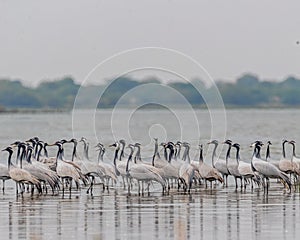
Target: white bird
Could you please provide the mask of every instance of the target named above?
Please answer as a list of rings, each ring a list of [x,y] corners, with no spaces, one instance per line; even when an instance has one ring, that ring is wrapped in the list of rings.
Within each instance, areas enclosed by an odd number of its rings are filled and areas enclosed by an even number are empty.
[[[163,177],[167,184],[168,190],[170,190],[170,186],[171,186],[170,182],[173,180],[177,180],[179,176],[179,167],[171,163],[173,162],[172,159],[174,155],[174,151],[175,152],[172,144],[168,143],[169,144],[162,144],[162,145],[164,149],[164,155],[166,158],[167,159],[162,159],[159,155],[158,150],[154,150],[157,151],[154,155],[153,160],[153,166],[157,168],[158,169],[161,176]],[[167,154],[167,149],[170,149],[169,157]]]
[[[198,169],[201,176],[204,179],[206,187],[207,187],[207,181],[211,182],[211,185],[213,181],[218,181],[222,183],[223,183],[223,179],[217,169],[216,169],[209,165],[204,162],[203,155],[203,146],[201,143],[199,146],[200,151],[199,160],[199,164]]]
[[[76,158],[74,154],[74,151],[76,154],[77,141],[75,145],[74,143],[73,149],[73,153],[71,159],[72,160],[69,160],[65,159],[64,154],[64,150],[63,146],[65,143],[69,143],[73,141],[68,141],[64,139],[60,140],[60,142],[62,145],[62,149],[60,155],[61,159],[66,162],[74,166],[80,177],[80,179],[85,186],[87,185],[89,179],[88,179],[87,175],[83,174],[89,172],[89,169],[86,168],[86,165],[82,164],[78,157]],[[76,185],[76,187],[78,190],[80,186],[79,183],[75,181]]]
[[[46,194],[47,192],[47,183],[51,187],[53,195],[54,195],[56,189],[59,190],[59,181],[58,176],[54,173],[48,168],[47,168],[33,158],[31,157],[33,149],[32,146],[27,146],[27,150],[25,144],[20,143],[18,147],[22,148],[21,160],[24,161],[22,169],[26,170],[36,178],[42,183],[43,183]]]
[[[229,173],[227,167],[226,160],[220,158],[216,159],[216,150],[219,144],[217,140],[214,140],[208,143],[209,144],[214,144],[214,147],[212,155],[212,166],[218,170],[221,173],[224,180],[224,184],[227,186],[228,183],[227,180]]]
[[[258,183],[260,182],[258,177],[253,171],[251,167],[251,164],[241,160],[240,155],[240,144],[236,143],[231,146],[236,148],[236,159],[238,163],[238,170],[240,174],[244,180],[244,188],[246,188],[246,185],[247,179],[250,179],[251,183],[251,188],[253,188],[253,180]]]
[[[41,185],[39,181],[27,171],[13,164],[12,165],[11,159],[13,152],[12,148],[10,147],[8,147],[4,149],[1,151],[6,151],[9,153],[8,158],[8,169],[10,177],[10,178],[16,182],[16,193],[18,197],[18,184],[21,188],[21,194],[23,194],[24,190],[24,189],[22,186],[23,182],[24,183],[32,185],[32,192],[31,192],[33,195],[33,186],[35,186],[38,190],[40,194],[42,191]],[[22,159],[19,160],[22,161]],[[22,162],[21,165],[22,167]]]
[[[239,174],[238,165],[238,160],[234,159],[231,159],[230,154],[232,143],[232,141],[231,140],[227,140],[222,144],[228,144],[228,149],[226,155],[226,164],[229,174],[234,177],[235,181],[235,187],[238,188],[237,179],[240,179],[241,181],[241,189],[242,187],[242,180],[240,172]]]
[[[122,177],[123,186],[124,190],[126,187],[125,180],[126,178],[126,182],[128,182],[127,178],[127,174],[126,169],[127,162],[123,161],[122,160],[122,154],[120,154],[120,157],[118,161],[118,154],[120,150],[120,144],[119,142],[115,142],[114,144],[109,145],[109,147],[115,147],[114,157],[113,162],[115,169],[116,175]],[[125,142],[124,140],[120,140],[120,141]],[[121,143],[122,145],[123,147],[123,143]]]
[[[104,156],[105,150],[104,146],[100,143],[99,143],[95,146],[99,149],[96,149],[99,151],[98,158],[98,164],[104,171],[104,177],[106,180],[106,185],[109,186],[109,183],[111,179],[113,183],[116,183],[117,181],[117,177],[115,169],[113,165],[108,163],[104,162]]]
[[[183,186],[185,193],[186,191],[190,192],[192,185],[193,179],[195,174],[195,170],[199,171],[192,165],[191,166],[189,152],[190,148],[190,144],[185,142],[183,144],[184,148],[185,146],[184,157],[184,161],[185,161],[181,166],[179,170],[179,180],[184,184],[184,188]]]
[[[293,161],[293,157],[292,156],[291,160],[286,158],[285,144],[289,142],[285,139],[282,142],[282,157],[279,162],[279,169],[287,174],[290,174],[290,177],[293,173],[294,174],[300,175],[300,171],[297,164]]]
[[[81,142],[83,142],[84,146],[83,154],[83,158],[80,160],[77,159],[76,163],[81,167],[83,175],[84,175],[88,178],[90,178],[90,185],[88,189],[87,188],[87,193],[93,194],[93,186],[95,183],[95,177],[99,177],[102,180],[103,184],[103,191],[105,188],[105,183],[104,179],[105,173],[105,169],[98,164],[99,163],[94,162],[89,159],[89,144],[86,138],[82,137],[80,141]],[[76,150],[77,140],[75,139],[71,139],[70,142],[74,142],[74,146],[73,155],[77,153]],[[107,184],[107,190],[109,186]],[[71,158],[73,159],[75,157],[74,156]]]
[[[299,159],[296,155],[296,142],[293,140],[289,141],[289,144],[291,144],[293,148],[293,152],[292,161],[293,162],[297,164],[298,169],[300,169],[300,157]]]
[[[288,186],[291,192],[291,183],[289,178],[286,174],[282,172],[276,167],[272,164],[268,162],[261,159],[260,154],[261,146],[264,144],[260,141],[256,141],[251,145],[255,147],[254,148],[253,156],[251,160],[251,164],[253,172],[257,172],[265,178],[267,183],[264,188],[268,193],[269,185],[270,185],[269,180],[271,178],[281,179]]]
[[[168,144],[162,143],[159,145],[163,146],[164,154],[163,159],[160,155],[158,149],[158,139],[156,138],[154,138],[155,144],[154,149],[154,153],[152,159],[152,166],[158,167],[160,168],[165,166],[168,162],[168,158],[166,149]]]
[[[137,180],[138,184],[138,193],[140,194],[141,191],[140,182],[145,183],[143,182],[149,183],[153,181],[160,183],[162,187],[163,193],[165,190],[165,186],[166,182],[165,181],[159,173],[158,169],[152,166],[153,165],[146,164],[139,162],[134,162],[129,168],[129,162],[132,161],[132,157],[129,157],[127,161],[126,168],[127,177],[128,175],[132,178]],[[138,157],[134,159],[138,159],[140,157]],[[149,184],[148,186],[148,192],[149,190]],[[143,192],[143,187],[142,189],[142,194]]]
[[[58,175],[62,180],[62,185],[63,195],[64,197],[64,188],[65,182],[63,181],[67,181],[69,185],[69,197],[71,198],[72,183],[72,179],[79,187],[80,182],[79,184],[80,177],[81,177],[79,173],[80,169],[77,168],[76,165],[72,164],[72,162],[66,161],[64,161],[62,156],[63,150],[63,146],[61,142],[59,141],[58,141],[53,144],[52,144],[48,146],[52,146],[56,145],[58,148],[56,160],[56,171]]]

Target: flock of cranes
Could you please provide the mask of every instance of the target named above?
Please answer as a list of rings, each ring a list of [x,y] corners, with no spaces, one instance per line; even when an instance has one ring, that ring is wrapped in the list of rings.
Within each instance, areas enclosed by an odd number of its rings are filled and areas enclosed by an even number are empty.
[[[180,191],[189,192],[201,183],[207,188],[209,181],[211,189],[218,182],[228,187],[228,176],[232,176],[235,181],[235,188],[239,187],[238,181],[240,181],[240,187],[245,189],[248,184],[252,188],[256,185],[267,193],[270,187],[270,179],[275,178],[283,184],[283,188],[293,192],[295,185],[299,184],[300,168],[300,158],[296,158],[295,141],[282,140],[282,158],[278,161],[271,160],[270,149],[271,141],[267,142],[266,158],[261,158],[261,149],[265,143],[257,141],[251,144],[253,148],[253,154],[250,162],[242,160],[240,154],[240,145],[229,140],[222,142],[228,146],[225,158],[218,157],[217,150],[219,142],[215,140],[208,142],[213,148],[211,164],[206,163],[203,158],[203,145],[199,144],[199,158],[191,160],[190,155],[190,144],[186,142],[170,142],[158,144],[158,139],[155,139],[153,156],[151,162],[141,158],[141,145],[138,143],[126,145],[125,140],[120,140],[108,146],[114,149],[114,155],[110,162],[104,162],[105,146],[99,142],[95,147],[98,152],[98,161],[92,161],[89,157],[89,144],[86,138],[82,137],[79,142],[74,138],[68,141],[64,139],[51,144],[42,141],[36,136],[24,142],[16,141],[1,151],[8,152],[7,165],[0,163],[0,178],[3,182],[3,193],[5,189],[5,181],[12,179],[16,184],[16,192],[17,196],[27,192],[42,194],[47,194],[50,187],[52,195],[65,194],[65,190],[69,192],[69,198],[74,188],[78,190],[85,186],[87,194],[92,194],[96,183],[100,183],[104,191],[117,184],[118,179],[122,179],[122,187],[130,194],[136,186],[138,194],[144,193],[145,189],[149,192],[150,186],[155,182],[161,186],[162,192],[167,194],[171,188],[176,188]],[[71,159],[65,159],[64,146],[68,143],[73,144]],[[286,144],[291,144],[293,151],[292,158],[287,158],[286,151]],[[57,148],[57,156],[49,156],[47,148],[52,146]],[[81,158],[77,152],[78,142],[83,143],[83,153]],[[235,149],[235,156],[231,156],[232,149]],[[158,151],[160,146],[163,151]]]

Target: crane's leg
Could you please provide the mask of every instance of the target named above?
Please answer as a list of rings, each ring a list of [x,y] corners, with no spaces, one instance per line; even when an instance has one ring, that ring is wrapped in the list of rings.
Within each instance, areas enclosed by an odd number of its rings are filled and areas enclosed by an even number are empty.
[[[69,198],[71,199],[72,183],[72,179],[71,178],[70,182],[69,186],[70,184],[69,191]]]
[[[62,178],[62,190],[63,194],[62,192],[62,198],[64,198],[64,191],[65,185],[64,187],[65,183],[64,178]]]

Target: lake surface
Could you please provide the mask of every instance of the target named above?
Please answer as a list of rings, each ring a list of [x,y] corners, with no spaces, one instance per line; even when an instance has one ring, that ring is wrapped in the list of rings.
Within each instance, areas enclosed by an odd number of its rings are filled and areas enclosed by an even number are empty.
[[[16,198],[14,182],[7,180],[5,193],[0,193],[0,225],[1,239],[68,239],[72,238],[89,239],[255,239],[298,239],[300,232],[300,196],[299,191],[290,194],[284,191],[279,183],[272,181],[268,197],[259,188],[235,191],[232,179],[230,179],[228,189],[218,185],[211,190],[200,186],[193,190],[191,194],[184,194],[174,189],[169,195],[162,195],[160,187],[155,184],[150,187],[150,195],[138,196],[136,188],[130,196],[121,188],[120,183],[109,191],[102,192],[102,187],[97,184],[93,197],[87,195],[84,188],[79,192],[74,191],[70,200],[59,196],[31,196],[25,193],[23,198]],[[171,140],[182,140],[190,142],[192,146],[191,153],[192,158],[196,158],[198,153],[197,147],[200,142],[205,145],[205,161],[211,164],[211,148],[207,148],[205,143],[213,137],[222,142],[226,137],[242,144],[241,154],[244,161],[250,161],[251,154],[250,143],[256,140],[271,140],[273,144],[271,149],[272,159],[279,160],[281,153],[281,142],[283,138],[300,142],[300,110],[266,110],[249,109],[245,110],[226,110],[226,135],[224,135],[224,123],[222,117],[215,119],[218,124],[212,124],[211,116],[206,110],[197,110],[194,117],[183,110],[169,111],[141,110],[137,111],[121,110],[114,114],[109,110],[98,111],[91,120],[90,111],[81,111],[72,119],[72,113],[18,114],[0,114],[0,148],[4,147],[16,140],[25,140],[33,136],[38,136],[42,139],[51,142],[58,139],[85,136],[90,142],[90,158],[96,160],[96,153],[92,147],[99,141],[103,142],[107,149],[104,161],[112,161],[113,150],[107,146],[117,139],[124,138],[133,143],[139,141],[142,145],[142,157],[149,158],[153,151],[153,137],[159,137],[160,141]],[[1,163],[6,163],[7,155],[1,152]],[[70,156],[72,146],[66,146],[66,157]],[[286,152],[291,155],[291,149],[289,145]],[[54,156],[56,148],[49,149]],[[224,156],[225,148],[219,153]],[[78,151],[82,152],[81,144]]]

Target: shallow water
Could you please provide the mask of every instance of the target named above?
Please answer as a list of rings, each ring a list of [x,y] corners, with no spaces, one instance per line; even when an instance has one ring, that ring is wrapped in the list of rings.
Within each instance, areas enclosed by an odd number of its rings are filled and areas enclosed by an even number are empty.
[[[31,196],[25,193],[23,198],[16,198],[15,187],[12,182],[7,182],[5,194],[0,193],[0,225],[1,239],[68,239],[72,238],[89,239],[247,239],[297,239],[300,233],[300,205],[299,192],[289,194],[282,189],[281,185],[273,181],[268,197],[259,189],[240,191],[235,190],[231,180],[227,189],[218,184],[211,190],[201,186],[193,190],[190,195],[174,190],[168,195],[162,195],[160,187],[156,184],[150,188],[150,195],[139,196],[134,191],[130,196],[119,185],[108,192],[102,192],[102,186],[96,185],[93,198],[86,194],[85,188],[78,192],[74,191],[71,199],[60,196]],[[300,110],[228,110],[227,115],[227,137],[242,144],[242,155],[246,161],[251,157],[251,149],[247,146],[256,139],[266,140],[271,139],[274,144],[272,148],[272,158],[280,159],[280,143],[283,138],[299,140],[299,130]],[[0,143],[2,148],[17,139],[24,140],[32,136],[38,135],[42,139],[46,139],[50,142],[63,137],[68,138],[72,136],[71,114],[61,113],[57,114],[26,114],[0,115]],[[151,155],[153,145],[150,141],[150,135],[162,132],[150,126],[165,123],[169,115],[165,111],[154,115],[152,110],[134,114],[131,119],[133,127],[131,135],[133,140],[140,139],[144,147],[142,153],[145,158]],[[100,139],[107,145],[114,140],[111,135],[109,111],[103,111],[96,114],[103,122],[98,121],[95,127]],[[197,115],[200,120],[201,142],[205,143],[210,137],[210,133],[207,113],[198,110]],[[75,137],[86,136],[94,144],[96,140],[86,124],[82,124],[81,128],[74,133]],[[197,154],[196,147],[199,141],[199,137],[195,136],[192,130],[188,130],[184,139],[191,142],[193,150],[192,157]],[[178,139],[178,125],[169,125],[167,135],[168,139]],[[223,140],[222,131],[216,127],[216,136],[219,140]],[[110,161],[112,152],[108,147],[106,161]],[[90,154],[92,159],[96,159],[96,153],[91,147]],[[6,163],[6,155],[1,153],[1,163]],[[86,122],[84,110],[82,116],[82,122]],[[210,162],[210,150],[205,161]],[[145,121],[141,121],[141,115],[147,116]],[[182,123],[183,127],[190,123]],[[137,134],[144,131],[145,134]]]

